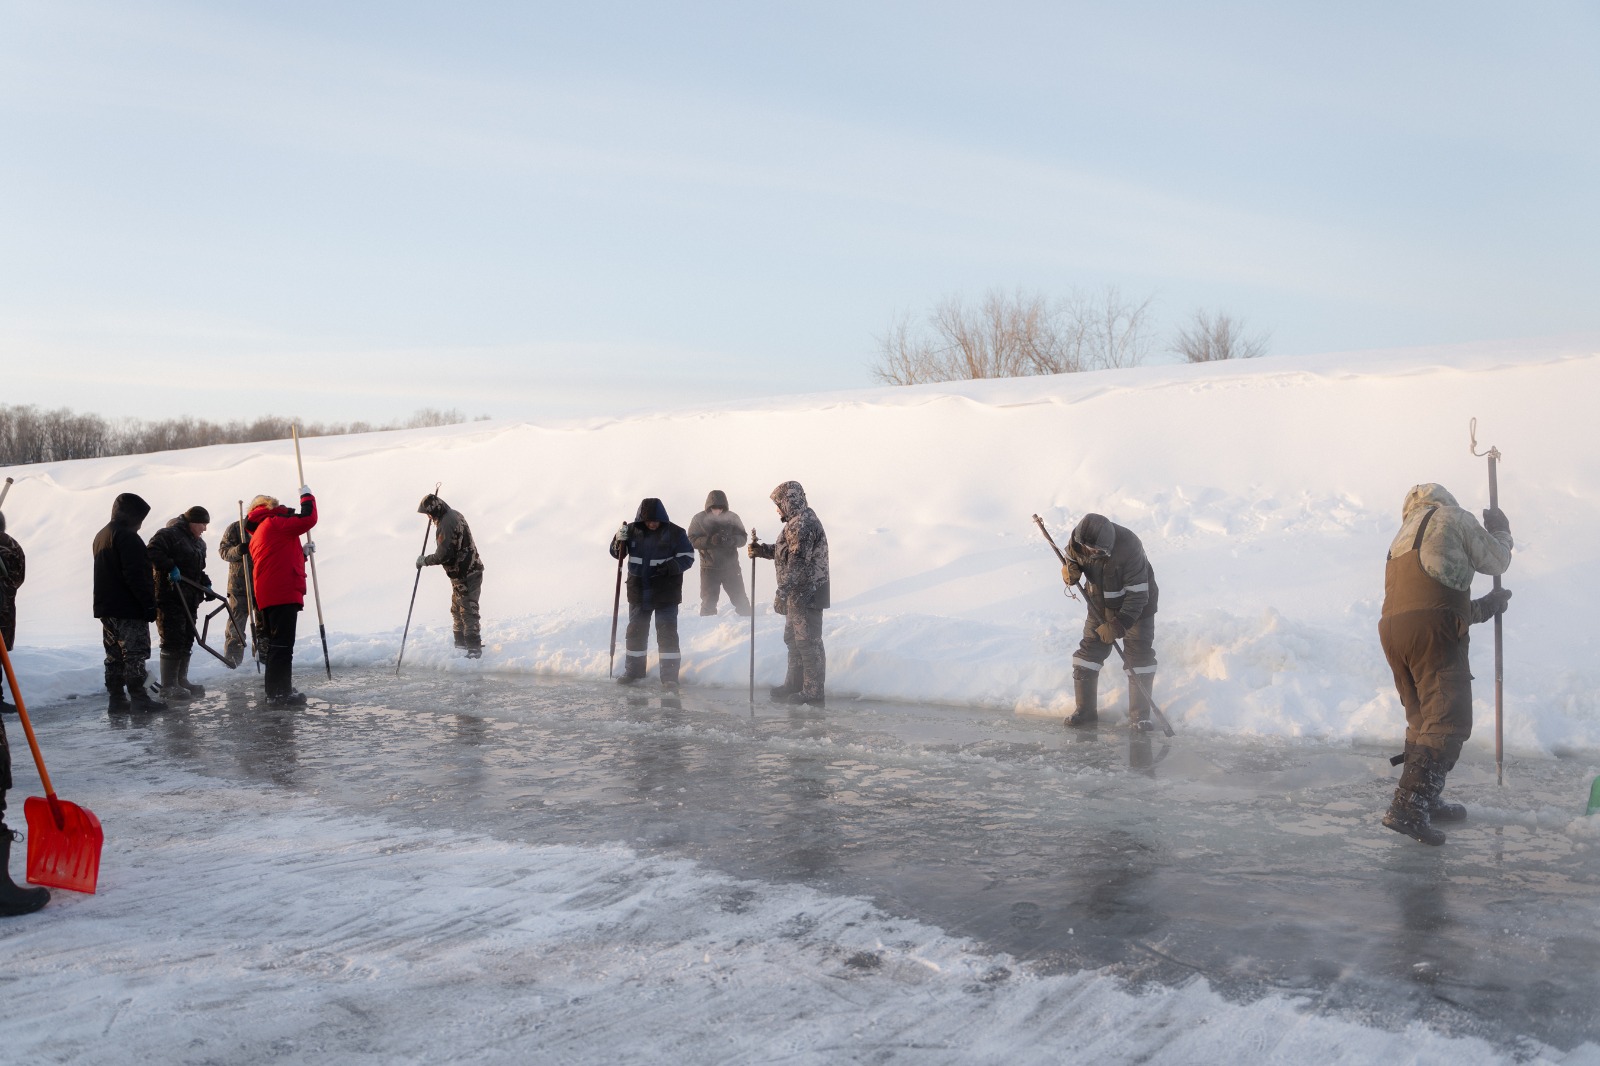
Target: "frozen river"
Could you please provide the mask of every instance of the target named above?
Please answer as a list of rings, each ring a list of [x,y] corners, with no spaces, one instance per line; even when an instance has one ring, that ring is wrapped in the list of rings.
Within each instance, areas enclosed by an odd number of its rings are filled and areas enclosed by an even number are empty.
[[[867,899],[887,914],[935,927],[1034,975],[1110,972],[1136,986],[1183,987],[1197,976],[1236,1005],[1286,993],[1317,1014],[1395,1033],[1416,1022],[1445,1037],[1476,1037],[1509,1054],[1531,1040],[1565,1051],[1600,1038],[1600,834],[1581,817],[1595,757],[1509,762],[1506,788],[1496,788],[1492,765],[1468,759],[1452,777],[1449,793],[1473,811],[1441,850],[1422,847],[1377,825],[1394,780],[1386,751],[1312,742],[1068,733],[1057,721],[963,708],[838,701],[823,710],[747,704],[744,692],[689,690],[678,700],[603,683],[421,672],[402,678],[371,672],[302,682],[323,698],[292,714],[258,707],[252,678],[236,677],[184,712],[108,721],[98,696],[41,707],[36,713],[62,796],[87,802],[79,782],[183,772],[334,814],[373,819],[446,838],[473,836],[519,845],[622,846],[640,855],[685,860],[730,876],[714,905],[731,918],[750,905],[755,885],[802,885],[830,896]],[[108,835],[107,885],[117,885],[115,802],[94,799]],[[803,914],[771,935],[803,937]],[[19,764],[19,794],[31,791],[32,771]],[[866,970],[881,964],[866,952],[848,963]]]

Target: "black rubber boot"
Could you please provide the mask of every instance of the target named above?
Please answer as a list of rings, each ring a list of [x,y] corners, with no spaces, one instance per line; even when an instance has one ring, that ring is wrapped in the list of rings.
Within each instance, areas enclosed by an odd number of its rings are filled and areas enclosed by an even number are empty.
[[[109,665],[104,671],[104,684],[109,696],[108,713],[113,714],[127,713],[132,709],[128,698],[126,686],[119,668],[114,671]]]
[[[1446,801],[1439,797],[1435,797],[1429,811],[1430,822],[1459,822],[1467,819],[1467,809],[1463,805]]]
[[[1403,771],[1388,811],[1382,819],[1383,826],[1431,846],[1443,845],[1447,835],[1431,826],[1431,811],[1442,788],[1444,775],[1439,772],[1436,758],[1430,749],[1408,745]]]
[[[1065,725],[1074,728],[1092,727],[1098,722],[1097,699],[1098,672],[1075,667],[1073,671],[1075,702],[1075,712],[1065,720]]]
[[[799,654],[791,644],[788,650],[787,674],[784,683],[769,688],[769,696],[775,702],[784,702],[791,696],[800,691],[803,683],[803,665]]]
[[[13,841],[20,839],[4,823],[0,823],[0,918],[24,915],[42,909],[50,899],[50,892],[43,887],[23,888],[12,881],[9,870],[10,853]]]
[[[456,630],[453,632],[454,646],[459,649],[466,649],[468,646],[465,634],[462,630]]]
[[[269,706],[277,707],[298,706],[306,705],[307,697],[297,690],[292,689],[288,694],[267,697],[267,702]]]
[[[188,671],[191,659],[190,655],[185,655],[178,658],[177,663],[177,685],[179,690],[187,692],[190,698],[197,698],[205,695],[204,687],[189,682]]]
[[[1136,674],[1128,671],[1127,676],[1129,688],[1129,729],[1140,732],[1152,732],[1157,728],[1152,720],[1151,709],[1153,702],[1153,686],[1155,673]]]
[[[159,691],[163,699],[169,702],[186,702],[191,698],[190,693],[179,684],[179,659],[175,656],[164,654],[160,656],[160,678]]]
[[[663,657],[659,661],[660,681],[664,688],[673,691],[677,691],[679,687],[679,673],[680,659]]]
[[[169,708],[165,701],[155,699],[148,693],[145,684],[141,683],[129,683],[128,688],[129,701],[133,712],[140,713],[147,713],[163,711]]]

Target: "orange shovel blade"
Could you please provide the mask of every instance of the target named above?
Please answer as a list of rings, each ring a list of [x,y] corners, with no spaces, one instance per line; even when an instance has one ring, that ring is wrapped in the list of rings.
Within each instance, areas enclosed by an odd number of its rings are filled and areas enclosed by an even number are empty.
[[[34,796],[25,800],[25,815],[29,830],[26,880],[34,884],[92,894],[96,889],[103,839],[102,826],[93,812],[68,801]],[[57,825],[57,811],[63,824]]]

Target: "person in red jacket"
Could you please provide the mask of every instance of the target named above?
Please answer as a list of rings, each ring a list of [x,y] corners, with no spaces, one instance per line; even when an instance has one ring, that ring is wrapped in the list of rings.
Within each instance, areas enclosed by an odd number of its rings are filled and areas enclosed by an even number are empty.
[[[300,488],[300,510],[298,514],[275,498],[264,494],[253,498],[246,520],[256,605],[265,622],[267,646],[264,681],[269,705],[302,705],[307,698],[292,687],[292,663],[298,613],[302,610],[306,586],[306,559],[310,549],[298,539],[316,525],[318,516],[314,497],[307,485]]]

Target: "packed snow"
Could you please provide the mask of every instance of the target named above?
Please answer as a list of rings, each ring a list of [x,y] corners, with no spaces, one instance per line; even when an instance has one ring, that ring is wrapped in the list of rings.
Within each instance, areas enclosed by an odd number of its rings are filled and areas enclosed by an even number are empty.
[[[306,477],[319,499],[317,570],[334,673],[393,672],[426,523],[414,507],[432,489],[468,517],[485,560],[483,660],[465,661],[450,645],[447,581],[425,570],[405,654],[406,672],[445,692],[483,672],[605,679],[615,570],[606,542],[643,496],[659,496],[680,525],[718,488],[765,541],[779,526],[766,494],[782,480],[800,480],[829,533],[835,608],[826,615],[830,699],[952,704],[1042,727],[1066,711],[1083,606],[1064,597],[1056,561],[1030,519],[1037,512],[1061,542],[1082,513],[1098,510],[1141,534],[1161,583],[1156,697],[1182,738],[1307,738],[1369,746],[1398,745],[1404,723],[1376,638],[1384,555],[1410,485],[1438,480],[1472,510],[1487,505],[1486,461],[1469,453],[1468,424],[1503,453],[1499,490],[1517,542],[1506,627],[1506,746],[1524,763],[1600,754],[1595,657],[1585,611],[1594,598],[1600,452],[1588,408],[1600,389],[1600,353],[1588,342],[1347,354],[842,393],[557,424],[494,423],[302,441]],[[561,1062],[730,1061],[1484,1062],[1600,1063],[1600,1046],[1519,1045],[1308,1010],[1292,991],[1239,1001],[1205,980],[1135,988],[1107,973],[1040,973],[1004,953],[825,885],[745,879],[706,863],[600,840],[546,845],[366,808],[277,780],[262,756],[233,775],[198,770],[178,725],[147,737],[105,725],[97,622],[90,615],[89,543],[118,492],[138,492],[154,506],[144,534],[196,502],[212,511],[212,551],[224,525],[257,492],[292,498],[298,483],[289,441],[9,469],[8,528],[29,553],[14,657],[60,793],[94,808],[108,827],[100,894],[61,894],[41,915],[0,924],[13,978],[0,1040],[13,1054],[43,1061],[527,1061],[532,1050]],[[696,616],[692,570],[681,617],[687,686],[741,692],[749,677],[749,619]],[[1551,832],[1585,870],[1593,822],[1543,796],[1484,813],[1526,833]],[[1473,640],[1478,725],[1462,776],[1483,788],[1493,709],[1488,628]],[[296,661],[296,685],[318,697],[323,664],[310,597]],[[757,684],[773,684],[782,672],[781,618],[756,618]],[[195,679],[238,696],[260,682],[199,655]],[[14,718],[15,800],[39,790]],[[1124,683],[1108,669],[1101,697],[1115,719]],[[755,599],[770,602],[771,563],[758,563]],[[1375,828],[1371,847],[1417,847]],[[1193,794],[1216,803],[1226,788],[1209,781]]]
[[[1600,443],[1590,407],[1600,388],[1596,346],[1544,344],[1332,355],[861,391],[567,424],[479,422],[449,428],[303,440],[305,473],[323,512],[315,537],[329,649],[336,668],[395,660],[427,521],[414,507],[432,488],[468,517],[487,566],[482,603],[487,651],[482,666],[455,660],[449,638],[448,583],[436,568],[425,572],[406,658],[411,666],[605,677],[614,573],[606,542],[644,496],[658,496],[683,526],[718,487],[750,528],[769,541],[780,526],[767,494],[782,480],[800,480],[829,533],[835,606],[826,616],[830,695],[979,704],[1054,717],[1070,703],[1068,655],[1081,634],[1082,606],[1065,598],[1055,559],[1030,520],[1038,512],[1060,543],[1083,513],[1098,510],[1142,536],[1160,586],[1157,700],[1184,732],[1396,739],[1404,722],[1376,637],[1384,556],[1407,488],[1437,480],[1473,510],[1487,505],[1487,462],[1470,454],[1468,424],[1477,418],[1479,447],[1501,449],[1500,492],[1518,547],[1505,583],[1516,594],[1506,618],[1505,738],[1509,750],[1548,753],[1600,747],[1600,673],[1588,616],[1597,594]],[[139,492],[154,506],[145,533],[197,502],[212,511],[212,573],[224,576],[213,545],[240,502],[264,491],[291,500],[298,485],[289,441],[18,468],[6,518],[29,554],[29,581],[20,594],[20,662],[41,697],[98,685],[98,629],[90,611],[89,542],[119,491]],[[747,684],[749,627],[725,603],[718,619],[697,617],[693,570],[681,619],[687,684]],[[1489,629],[1478,627],[1473,645],[1480,746],[1493,718]],[[773,682],[782,672],[781,619],[767,611],[756,626],[758,676]],[[304,678],[320,655],[309,597],[298,666]],[[1108,669],[1101,702],[1117,707],[1125,682]],[[754,575],[757,600],[773,588],[770,562]]]

